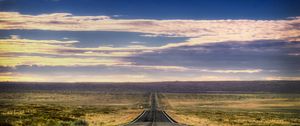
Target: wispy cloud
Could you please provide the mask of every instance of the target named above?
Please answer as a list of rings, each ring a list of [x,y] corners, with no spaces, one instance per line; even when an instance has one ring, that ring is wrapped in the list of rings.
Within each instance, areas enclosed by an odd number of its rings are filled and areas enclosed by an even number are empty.
[[[40,66],[94,66],[100,65],[105,66],[114,66],[123,67],[144,69],[149,70],[157,70],[180,71],[184,71],[189,69],[187,68],[178,66],[148,65],[137,65],[127,61],[123,61],[122,57],[130,56],[138,53],[149,52],[156,48],[151,47],[147,47],[140,45],[135,45],[124,47],[116,47],[104,46],[92,48],[83,48],[75,47],[73,44],[79,42],[74,40],[62,40],[64,41],[56,40],[41,40],[23,39],[18,36],[14,35],[7,39],[0,39],[0,66],[9,67],[14,67],[23,65],[27,65],[31,66],[35,65]]]
[[[170,71],[174,71],[172,72],[176,71],[174,72],[178,71],[176,72],[184,71],[188,71],[193,70],[186,67],[178,66],[172,66],[168,65],[170,66],[156,65],[140,65],[132,64],[130,65],[122,65],[123,67],[136,68],[140,68],[148,70],[155,70]]]
[[[300,53],[290,53],[287,55],[292,56],[300,56]]]
[[[7,74],[0,75],[0,81],[5,81],[24,82],[138,82],[147,81],[147,77],[146,77],[143,75],[132,74],[130,75],[121,75],[123,74],[115,75],[117,74],[111,75],[82,75],[84,74],[78,75],[71,74],[57,75],[53,75],[51,76],[47,74],[45,75],[38,74],[18,73],[5,73]]]
[[[109,74],[104,75],[78,74],[58,74],[50,76],[51,75],[45,74],[40,74],[18,73],[5,73],[7,74],[0,75],[0,81],[27,81],[54,82],[145,82],[166,81],[173,81],[177,80],[184,81],[216,81],[241,80],[241,78],[239,77],[217,76],[211,75],[189,76],[174,76],[170,75],[162,76],[156,76],[144,74]]]
[[[23,65],[27,65],[50,66],[81,66],[100,65],[104,65],[108,66],[113,65],[127,65],[132,63],[122,61],[119,59],[110,58],[105,56],[121,56],[128,55],[127,52],[121,52],[113,51],[105,53],[106,52],[96,52],[94,53],[91,51],[102,50],[97,48],[91,49],[86,49],[76,48],[73,44],[79,42],[72,40],[65,41],[53,40],[41,40],[23,39],[17,36],[12,36],[8,39],[0,39],[0,55],[1,53],[0,60],[1,58],[0,66],[4,66],[13,67]],[[98,58],[88,56],[101,56],[103,57]],[[69,51],[71,53],[61,53]],[[75,57],[77,56],[85,56],[83,57]]]
[[[269,76],[271,77],[266,77],[265,80],[300,80],[300,77],[298,76]]]
[[[27,15],[14,12],[0,12],[0,29],[28,29],[51,30],[84,31],[113,31],[136,32],[145,33],[145,36],[150,36],[189,37],[189,40],[181,43],[171,44],[163,46],[164,48],[178,46],[195,45],[209,43],[232,41],[243,41],[266,40],[276,40],[295,41],[299,41],[300,29],[297,27],[300,22],[300,18],[298,17],[282,20],[209,20],[166,20],[144,19],[114,19],[108,16],[77,16],[67,13],[58,13],[35,15]]]
[[[47,80],[38,75],[27,74],[23,74],[8,72],[4,72],[6,73],[0,73],[0,81],[10,81],[19,82],[17,81],[24,82],[47,82]]]
[[[210,70],[204,69],[200,71],[207,72],[222,73],[255,73],[262,72],[262,70],[260,69],[250,69],[236,70]]]
[[[163,81],[177,81],[175,80],[184,81],[216,81],[249,80],[278,80],[280,77],[272,78],[266,75],[260,73],[256,73],[263,76],[259,77],[255,76],[246,72],[247,75],[239,74],[233,76],[227,73],[220,73],[216,74],[208,72],[203,72],[199,71],[195,73],[185,68],[173,66],[145,66],[125,65],[123,66],[107,66],[109,72],[102,71],[105,67],[94,66],[90,69],[99,69],[95,71],[85,71],[83,75],[81,71],[76,71],[70,72],[69,70],[65,71],[64,70],[58,71],[55,68],[53,72],[49,71],[50,72],[31,72],[24,70],[20,72],[16,72],[16,70],[9,72],[0,72],[0,81],[39,81],[56,82],[58,81],[63,82],[140,82]],[[153,73],[142,70],[145,68],[153,72]],[[116,72],[121,70],[130,70],[128,71],[123,71],[122,73]],[[40,67],[34,66],[39,69],[44,66],[38,66]],[[163,71],[153,71],[151,70],[165,70]],[[18,69],[21,67],[17,67],[13,69]],[[27,67],[28,69],[32,69],[28,66]],[[242,70],[238,71],[242,73]],[[54,68],[53,66],[49,68]],[[33,78],[37,78],[36,80]],[[21,68],[24,69],[24,67]]]
[[[188,81],[227,80],[249,80],[256,78],[255,74],[265,75],[261,78],[268,80],[298,79],[298,77],[267,77],[268,69],[273,69],[272,63],[276,61],[274,57],[283,56],[294,58],[298,56],[297,48],[295,43],[300,41],[299,17],[281,20],[167,20],[145,19],[124,19],[105,16],[77,16],[67,13],[58,13],[35,15],[31,15],[21,14],[17,12],[0,12],[0,30],[25,29],[49,30],[58,31],[108,31],[139,32],[144,37],[185,37],[189,39],[178,43],[169,43],[161,46],[151,47],[138,41],[131,41],[129,45],[119,46],[77,47],[78,41],[67,38],[60,40],[55,40],[47,39],[43,40],[27,39],[17,35],[11,35],[10,38],[0,39],[0,67],[34,66],[68,67],[87,66],[95,66],[108,67],[117,71],[127,69],[142,70],[140,74],[135,73],[98,75],[86,74],[70,75],[58,75],[49,79],[49,75],[44,75],[6,72],[0,74],[0,81],[10,80],[29,81],[53,81],[57,80],[62,81],[118,81],[114,78],[124,81],[165,81],[184,80]],[[278,63],[280,66],[297,67],[298,60],[292,59],[285,59],[286,63]],[[166,73],[166,75],[161,76],[151,73],[153,71],[157,73]],[[227,46],[223,48],[223,46],[221,42],[227,42]],[[254,45],[248,45],[243,43],[254,43]],[[264,46],[281,46],[266,48]],[[262,41],[256,40],[269,40],[272,42]],[[268,45],[261,45],[258,43],[265,43]],[[270,56],[274,56],[269,59],[264,59]]]
[[[19,36],[12,35],[11,38],[7,39],[0,39],[0,53],[31,53],[48,54],[52,54],[56,53],[56,49],[63,49],[69,47],[73,44],[79,42],[77,41],[68,41],[50,40],[41,40],[23,39],[19,38]]]
[[[74,44],[79,42],[80,41],[72,40],[39,40],[27,39],[23,39],[18,36],[13,35],[11,38],[5,39],[0,39],[0,53],[5,54],[17,53],[24,54],[52,54],[70,56],[88,56],[109,57],[122,57],[131,55],[144,52],[148,52],[156,48],[151,47],[147,47],[139,45],[135,45],[124,47],[115,47],[105,46],[90,48],[79,48],[74,46]]]
[[[264,71],[261,69],[200,69],[200,68],[169,65],[150,65],[136,64],[136,63],[124,60],[121,58],[133,56],[137,54],[150,53],[155,50],[159,50],[164,48],[156,47],[148,47],[139,45],[135,45],[124,47],[118,47],[104,46],[92,48],[79,48],[72,45],[79,42],[74,40],[65,40],[61,41],[57,40],[39,40],[23,39],[18,36],[12,36],[8,39],[0,39],[0,54],[2,54],[0,57],[1,61],[0,66],[4,66],[13,67],[23,65],[53,66],[93,66],[98,65],[123,67],[144,69],[149,70],[178,71],[204,72],[217,73],[258,73]],[[33,56],[27,54],[34,54],[38,55],[47,54],[46,56]]]
[[[22,65],[26,65],[33,66],[31,65],[44,66],[84,66],[103,65],[107,66],[116,65],[125,65],[132,64],[128,62],[124,62],[117,59],[109,59],[89,58],[74,58],[66,57],[68,58],[62,57],[57,57],[37,56],[2,56],[0,57],[1,63],[0,61],[0,66],[9,67],[13,67]]]

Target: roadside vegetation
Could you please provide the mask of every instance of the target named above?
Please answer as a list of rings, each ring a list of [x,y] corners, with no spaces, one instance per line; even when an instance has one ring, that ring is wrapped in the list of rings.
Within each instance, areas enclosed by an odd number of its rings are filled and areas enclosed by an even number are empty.
[[[139,115],[145,108],[149,108],[149,98],[150,92],[158,92],[158,104],[160,109],[164,109],[170,116],[180,123],[196,126],[201,126],[205,125],[212,126],[240,125],[263,126],[267,125],[282,126],[287,126],[300,125],[300,87],[298,81],[260,81],[258,82],[172,82],[150,83],[12,83],[0,82],[0,126],[98,126],[110,126],[123,125],[131,121]]]
[[[73,126],[97,126],[102,125],[100,126],[110,125],[108,126],[126,124],[135,118],[143,109],[142,109],[147,103],[146,98],[147,100],[147,94],[140,93],[116,93],[94,92],[79,92],[81,91],[73,92],[56,92],[37,91],[33,92],[26,92],[0,93],[0,125],[3,126]]]
[[[169,114],[176,120],[181,123],[191,125],[204,125],[215,126],[224,125],[222,126],[231,125],[251,125],[255,126],[276,125],[285,126],[300,125],[300,94],[196,94],[188,93],[186,94],[182,93],[178,94],[174,93],[167,93],[160,95],[162,103]]]

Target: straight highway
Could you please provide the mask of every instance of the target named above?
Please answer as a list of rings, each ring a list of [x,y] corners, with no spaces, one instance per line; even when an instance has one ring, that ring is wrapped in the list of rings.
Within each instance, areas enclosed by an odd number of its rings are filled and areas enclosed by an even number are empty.
[[[164,110],[160,110],[158,106],[157,93],[151,93],[150,100],[150,109],[147,109],[142,112],[136,119],[131,122],[128,126],[179,126],[179,124],[167,114]]]

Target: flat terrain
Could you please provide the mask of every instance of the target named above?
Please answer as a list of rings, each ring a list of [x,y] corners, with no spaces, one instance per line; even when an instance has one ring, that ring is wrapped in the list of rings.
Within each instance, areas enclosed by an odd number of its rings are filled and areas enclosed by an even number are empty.
[[[51,126],[70,125],[121,125],[131,121],[143,110],[142,107],[148,104],[144,97],[149,96],[146,94],[141,94],[137,93],[133,94],[127,93],[114,93],[92,92],[44,92],[28,92],[0,93],[0,125],[12,125],[16,126],[31,125],[33,126],[38,125],[47,125]]]
[[[143,122],[156,120],[161,122],[165,121],[163,110],[180,124],[196,125],[262,125],[300,125],[300,83],[297,81],[252,81],[248,82],[171,82],[149,83],[10,83],[0,82],[0,125],[8,126],[12,125],[17,126],[83,126],[87,125],[94,126],[103,126],[128,125],[146,109],[152,106],[149,102],[149,97],[151,92],[157,92],[157,105],[158,111],[150,111],[138,120]]]
[[[165,108],[170,115],[176,120],[181,123],[192,125],[208,125],[212,126],[227,125],[253,125],[257,126],[274,125],[287,126],[296,125],[300,125],[300,94],[234,94],[210,94],[172,93],[166,93],[161,95],[164,99],[161,101],[165,103]]]

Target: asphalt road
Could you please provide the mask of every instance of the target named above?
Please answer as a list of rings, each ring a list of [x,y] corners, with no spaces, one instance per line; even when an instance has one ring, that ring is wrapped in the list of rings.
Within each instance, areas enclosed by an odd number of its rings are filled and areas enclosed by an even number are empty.
[[[164,111],[159,109],[158,106],[157,94],[152,92],[150,100],[151,104],[151,105],[150,109],[144,110],[136,119],[131,122],[128,126],[179,126],[179,124],[168,115]]]

